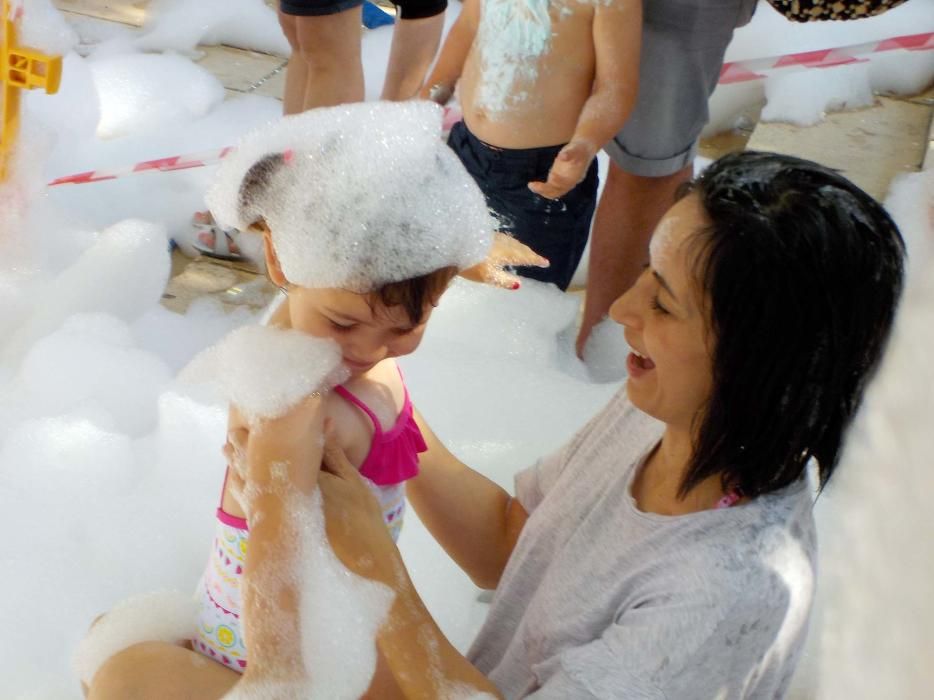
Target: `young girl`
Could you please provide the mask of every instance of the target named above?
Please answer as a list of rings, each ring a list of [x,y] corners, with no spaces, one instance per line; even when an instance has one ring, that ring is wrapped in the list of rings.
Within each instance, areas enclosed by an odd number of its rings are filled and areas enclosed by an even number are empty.
[[[413,103],[351,105],[303,113],[246,138],[223,164],[207,201],[218,222],[262,235],[268,275],[283,292],[264,318],[266,324],[335,341],[350,378],[320,401],[332,440],[339,444],[375,494],[393,539],[397,538],[405,516],[405,482],[418,473],[418,454],[426,450],[401,373],[394,360],[417,349],[433,309],[453,277],[459,274],[515,289],[517,282],[499,268],[503,263],[548,264],[515,241],[503,240],[490,252],[494,224],[480,191],[441,139],[441,110],[432,105]],[[217,509],[216,536],[198,591],[199,607],[197,631],[188,648],[153,642],[139,643],[110,658],[93,679],[90,697],[218,697],[234,686],[249,664],[249,643],[245,643],[241,625],[243,577],[250,540],[238,471],[228,466]],[[235,406],[231,406],[229,432],[246,433],[251,429]],[[376,678],[371,691],[381,697],[392,696],[392,677]]]

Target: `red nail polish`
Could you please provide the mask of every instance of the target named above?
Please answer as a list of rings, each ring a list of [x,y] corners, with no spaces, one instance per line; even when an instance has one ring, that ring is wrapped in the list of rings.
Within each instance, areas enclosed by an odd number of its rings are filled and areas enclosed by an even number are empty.
[[[521,285],[520,282],[516,281],[511,287],[511,290],[517,290],[519,289]]]

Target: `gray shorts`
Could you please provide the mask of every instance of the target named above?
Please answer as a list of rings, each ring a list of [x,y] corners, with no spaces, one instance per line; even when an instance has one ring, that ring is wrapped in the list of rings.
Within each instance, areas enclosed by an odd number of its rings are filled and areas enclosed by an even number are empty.
[[[637,175],[652,177],[671,175],[691,163],[696,155],[697,140],[708,119],[708,99],[718,82],[725,52],[735,28],[749,22],[755,9],[756,0],[653,0],[644,3],[644,13],[638,97],[636,105],[625,126],[605,148],[612,160],[625,171]]]

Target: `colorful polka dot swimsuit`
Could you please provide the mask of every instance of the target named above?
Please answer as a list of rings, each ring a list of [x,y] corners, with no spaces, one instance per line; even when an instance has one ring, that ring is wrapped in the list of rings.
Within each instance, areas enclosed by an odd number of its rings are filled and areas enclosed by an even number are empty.
[[[196,637],[191,641],[194,649],[241,673],[246,669],[247,653],[240,624],[241,598],[241,581],[248,540],[248,529],[245,519],[232,516],[218,506],[214,544],[204,573],[198,587],[199,610]],[[373,423],[374,433],[370,449],[359,471],[379,501],[387,527],[394,541],[398,538],[404,517],[405,505],[405,481],[418,475],[418,454],[428,449],[414,418],[412,405],[406,389],[403,407],[392,429],[384,431],[372,410],[343,386],[334,388],[340,396],[363,411]]]

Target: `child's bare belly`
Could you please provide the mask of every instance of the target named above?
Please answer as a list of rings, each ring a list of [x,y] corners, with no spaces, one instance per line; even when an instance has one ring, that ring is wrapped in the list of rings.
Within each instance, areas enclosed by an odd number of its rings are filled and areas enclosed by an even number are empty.
[[[592,92],[595,62],[593,42],[593,7],[568,3],[576,9],[573,14],[555,19],[552,11],[552,31],[547,50],[534,61],[529,61],[530,70],[525,74],[516,73],[518,79],[511,85],[503,84],[501,72],[485,70],[481,63],[480,41],[476,42],[468,58],[460,83],[460,101],[467,127],[482,141],[504,148],[529,148],[562,144],[571,140],[583,107]],[[484,87],[484,78],[491,81],[499,77],[492,89]],[[514,2],[518,0],[487,0],[495,2]]]

